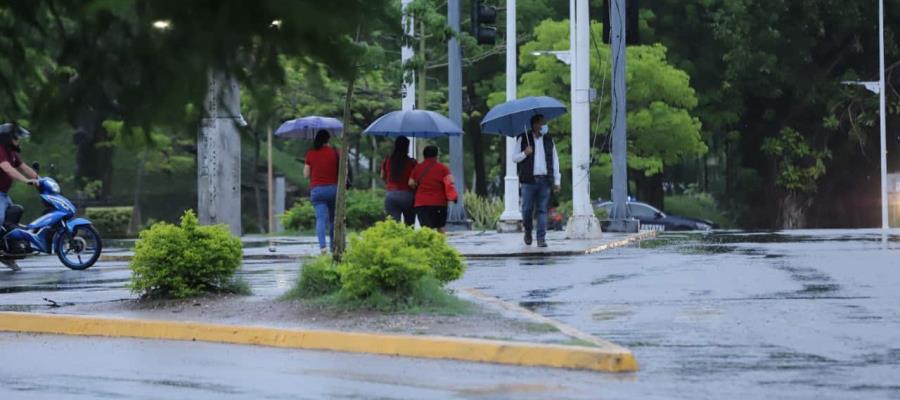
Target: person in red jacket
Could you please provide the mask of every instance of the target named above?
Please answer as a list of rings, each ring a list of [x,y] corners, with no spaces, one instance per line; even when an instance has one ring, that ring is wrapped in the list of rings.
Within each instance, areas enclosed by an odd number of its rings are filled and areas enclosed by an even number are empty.
[[[425,148],[423,152],[425,160],[413,169],[410,178],[409,185],[415,188],[415,194],[414,209],[421,225],[443,232],[446,224],[448,200],[445,193],[444,178],[449,179],[452,183],[452,176],[448,168],[437,160],[439,151],[436,146],[430,145]]]
[[[414,204],[414,193],[409,184],[410,176],[418,161],[407,155],[410,141],[404,135],[396,138],[393,152],[382,164],[381,176],[385,180],[387,192],[384,202],[385,213],[398,222],[403,222],[410,226],[415,223]]]
[[[330,136],[329,131],[321,130],[316,133],[312,149],[307,152],[305,157],[304,176],[310,179],[310,199],[316,213],[316,232],[321,252],[325,254],[328,250],[325,237],[327,232],[329,242],[333,248],[333,237],[335,206],[335,201],[337,190],[339,154],[336,149],[329,146]]]

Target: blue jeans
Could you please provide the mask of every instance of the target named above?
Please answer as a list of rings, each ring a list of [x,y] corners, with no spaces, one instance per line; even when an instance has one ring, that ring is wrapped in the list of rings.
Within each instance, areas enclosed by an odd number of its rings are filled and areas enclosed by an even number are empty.
[[[311,202],[315,210],[316,218],[316,232],[319,242],[320,248],[326,248],[326,240],[325,236],[327,230],[329,241],[333,249],[333,237],[335,209],[335,202],[337,189],[337,185],[316,186],[310,191]]]
[[[3,227],[5,220],[5,214],[8,208],[8,207],[12,205],[12,201],[8,195],[8,194],[4,192],[0,192],[0,227]]]
[[[522,199],[522,213],[524,230],[529,235],[533,229],[533,220],[536,216],[537,222],[537,228],[536,237],[538,241],[545,240],[548,211],[548,206],[552,182],[550,177],[542,176],[536,176],[534,183],[525,183],[521,185]]]

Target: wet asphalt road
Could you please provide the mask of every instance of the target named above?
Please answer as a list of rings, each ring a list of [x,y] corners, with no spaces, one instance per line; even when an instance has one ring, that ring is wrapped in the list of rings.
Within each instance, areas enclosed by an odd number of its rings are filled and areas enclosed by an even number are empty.
[[[230,345],[195,342],[176,342],[105,338],[101,339],[39,335],[0,334],[0,399],[12,400],[25,399],[69,400],[96,399],[391,399],[427,400],[434,399],[545,399],[595,399],[605,383],[617,378],[589,372],[509,367],[472,363]]]
[[[612,398],[708,399],[900,399],[900,235],[883,244],[880,235],[862,231],[807,231],[787,234],[759,234],[725,233],[680,235],[668,234],[635,248],[618,249],[592,256],[546,260],[475,262],[459,284],[473,286],[632,349],[642,366],[634,382],[609,383],[600,392]]]
[[[369,356],[194,343],[0,335],[0,359],[26,360],[15,366],[0,362],[0,398],[87,398],[118,397],[123,393],[140,393],[147,398],[247,398],[250,392],[278,398],[610,398],[681,399],[900,399],[900,234],[882,244],[880,235],[866,231],[803,231],[786,234],[751,233],[667,234],[638,248],[617,249],[590,256],[470,261],[469,271],[455,287],[474,287],[633,349],[643,369],[639,373],[614,375]],[[124,264],[104,264],[85,272],[67,271],[53,259],[36,259],[15,275],[0,270],[0,309],[46,307],[44,296],[59,302],[107,301],[131,296],[124,287],[129,274]],[[274,297],[286,290],[296,277],[296,264],[248,263],[243,273],[257,295]]]

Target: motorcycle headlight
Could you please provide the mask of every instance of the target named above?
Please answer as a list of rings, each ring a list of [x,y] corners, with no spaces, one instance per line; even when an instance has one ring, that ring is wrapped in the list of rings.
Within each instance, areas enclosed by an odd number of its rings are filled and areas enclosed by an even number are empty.
[[[45,184],[49,190],[52,194],[59,194],[60,192],[60,187],[58,183],[54,180],[50,179],[46,179],[48,180],[45,180]]]

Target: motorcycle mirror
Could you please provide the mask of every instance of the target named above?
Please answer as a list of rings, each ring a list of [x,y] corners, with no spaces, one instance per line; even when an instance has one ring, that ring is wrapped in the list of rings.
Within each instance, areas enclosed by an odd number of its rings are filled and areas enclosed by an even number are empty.
[[[40,169],[40,164],[41,163],[36,162],[32,163],[32,169],[36,172],[38,172]]]

